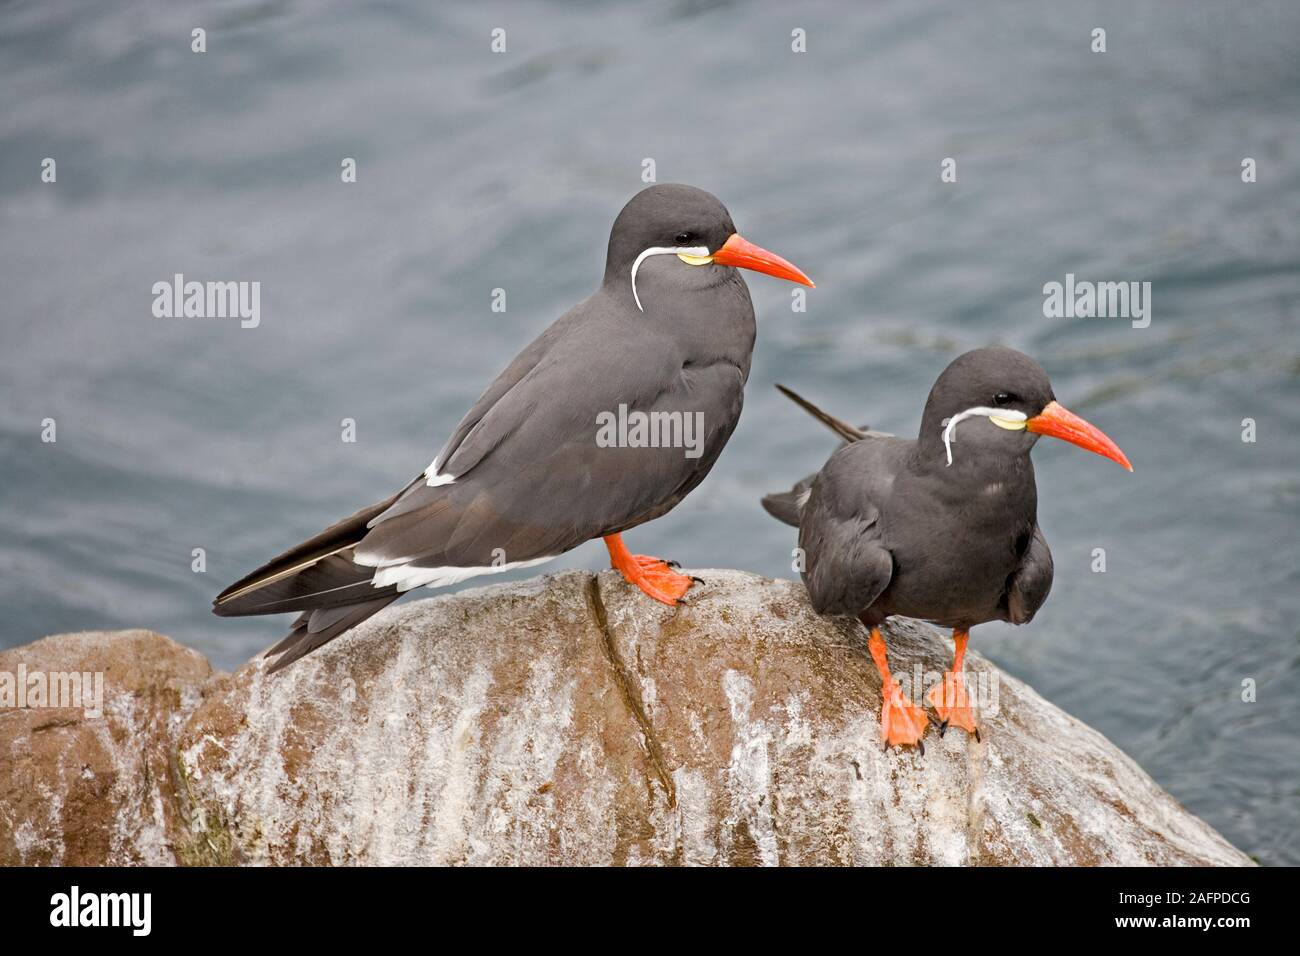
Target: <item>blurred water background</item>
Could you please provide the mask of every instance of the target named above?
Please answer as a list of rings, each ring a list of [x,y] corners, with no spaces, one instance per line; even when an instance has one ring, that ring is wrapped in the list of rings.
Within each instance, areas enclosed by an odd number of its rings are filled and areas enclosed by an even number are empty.
[[[791,312],[789,285],[751,276],[760,332],[743,420],[712,476],[674,513],[628,535],[633,546],[699,567],[733,566],[789,578],[793,534],[760,511],[758,497],[821,465],[834,441],[771,388],[781,380],[848,418],[913,434],[929,384],[952,357],[970,347],[1001,342],[1033,353],[1050,371],[1059,399],[1115,436],[1137,466],[1135,475],[1060,443],[1039,444],[1040,519],[1056,557],[1056,590],[1031,627],[979,627],[972,646],[1114,740],[1183,802],[1264,863],[1300,863],[1300,590],[1298,586],[1300,373],[1300,6],[1293,3],[635,3],[321,3],[0,3],[0,647],[63,631],[142,626],[165,632],[231,669],[281,636],[288,619],[217,620],[207,610],[214,592],[261,561],[399,486],[424,466],[483,387],[525,343],[599,282],[609,225],[653,157],[659,180],[691,182],[719,194],[745,235],[797,262],[818,280],[805,314]],[[262,282],[262,324],[153,318],[151,285],[174,275]],[[1069,273],[1090,280],[1150,280],[1153,322],[1044,318],[1042,286]],[[552,566],[603,567],[605,551],[595,542]],[[358,183],[340,183],[342,157],[358,159]],[[939,162],[957,158],[958,183],[940,183]],[[206,28],[208,53],[190,52],[192,27]],[[57,184],[39,181],[42,158],[57,159]],[[507,52],[489,53],[489,32],[506,29]],[[58,443],[40,442],[42,419],[56,419]],[[357,420],[357,443],[340,441],[341,419]],[[807,53],[790,52],[793,28],[807,30]],[[1258,161],[1258,183],[1240,180],[1245,156]],[[1107,53],[1089,50],[1096,26],[1107,28]],[[207,573],[190,571],[194,547],[207,549]],[[508,291],[506,314],[489,310],[495,287]],[[1242,419],[1257,421],[1258,442],[1242,443]],[[1090,571],[1093,548],[1106,549],[1107,572]],[[1245,679],[1256,681],[1258,702],[1241,702]]]

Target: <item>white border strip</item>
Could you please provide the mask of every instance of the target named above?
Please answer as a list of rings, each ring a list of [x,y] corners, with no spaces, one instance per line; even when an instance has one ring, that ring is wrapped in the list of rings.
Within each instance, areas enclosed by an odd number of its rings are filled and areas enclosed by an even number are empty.
[[[634,299],[639,310],[645,312],[637,294],[636,280],[638,269],[645,258],[652,255],[669,254],[682,254],[706,257],[710,254],[708,248],[703,246],[694,247],[650,247],[642,251],[635,260],[631,268],[631,280]]]
[[[992,418],[997,417],[1009,422],[1022,422],[1027,421],[1027,416],[1023,412],[1013,409],[976,406],[965,410],[944,421],[943,439],[945,446],[947,458],[947,465],[951,466],[953,460],[951,444],[956,440],[955,428],[958,423],[970,417],[981,416]]]

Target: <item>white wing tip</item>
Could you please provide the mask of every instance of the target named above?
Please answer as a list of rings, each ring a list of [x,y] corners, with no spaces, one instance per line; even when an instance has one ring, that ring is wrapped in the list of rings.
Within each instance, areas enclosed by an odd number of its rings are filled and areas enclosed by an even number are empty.
[[[485,566],[457,567],[453,566],[428,568],[399,565],[378,569],[370,582],[376,588],[395,586],[400,593],[424,586],[437,588],[450,586],[470,578],[534,566],[555,559],[558,554],[529,560]]]
[[[452,483],[456,480],[454,476],[438,473],[438,461],[435,459],[424,472],[426,479],[426,484],[431,487],[435,487]]]

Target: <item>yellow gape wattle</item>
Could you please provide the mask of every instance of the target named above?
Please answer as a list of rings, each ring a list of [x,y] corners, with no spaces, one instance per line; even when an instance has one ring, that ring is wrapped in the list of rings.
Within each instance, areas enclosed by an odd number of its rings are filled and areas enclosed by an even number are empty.
[[[678,258],[688,264],[698,266],[713,263],[713,256],[700,256],[683,253],[678,253]]]
[[[989,420],[997,426],[1007,430],[1023,430],[1026,426],[1026,420],[1021,420],[1005,419],[990,415]]]

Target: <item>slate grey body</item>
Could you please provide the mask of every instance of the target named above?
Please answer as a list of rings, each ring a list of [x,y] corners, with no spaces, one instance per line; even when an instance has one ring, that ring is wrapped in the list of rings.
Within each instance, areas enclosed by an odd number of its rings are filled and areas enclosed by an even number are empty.
[[[590,297],[562,316],[516,357],[465,415],[435,460],[438,474],[454,476],[453,483],[430,486],[422,473],[394,496],[360,511],[258,569],[219,596],[213,610],[225,616],[303,611],[290,634],[268,653],[283,654],[274,666],[282,667],[349,629],[400,596],[397,586],[375,587],[371,576],[384,567],[471,569],[555,557],[591,539],[624,531],[668,512],[704,479],[733,432],[741,411],[755,337],[754,313],[747,288],[737,269],[715,264],[690,266],[671,254],[645,257],[636,278],[643,312],[634,300],[629,273],[638,254],[648,247],[681,245],[674,238],[684,231],[708,249],[718,249],[736,230],[726,209],[712,195],[689,186],[663,185],[643,190],[626,205],[612,227],[603,285]],[[687,457],[683,448],[598,447],[597,415],[617,412],[621,403],[631,411],[703,413],[704,437],[700,457]]]
[[[557,555],[595,537],[623,531],[668,512],[706,476],[733,431],[741,411],[754,338],[753,312],[743,282],[733,269],[730,277],[697,297],[710,311],[692,318],[672,294],[647,302],[644,315],[602,289],[556,322],[512,363],[470,410],[438,457],[440,471],[457,477],[455,483],[433,487],[418,481],[370,523],[374,531],[359,545],[361,554],[384,561],[415,556],[414,567],[488,566],[497,547],[512,562]],[[636,411],[702,412],[706,432],[702,456],[688,459],[682,448],[624,448],[596,446],[597,414],[616,411],[621,403]]]
[[[988,404],[985,396],[1013,381],[1020,401],[1010,406],[1034,415],[1053,398],[1046,376],[1033,360],[1004,348],[967,353],[952,364],[932,389],[917,440],[861,432],[858,439],[840,428],[835,431],[850,440],[833,454],[818,474],[805,479],[789,492],[766,496],[764,506],[776,517],[799,528],[799,544],[805,555],[804,581],[814,608],[820,613],[854,615],[870,628],[897,614],[963,630],[994,619],[1020,624],[1030,621],[1051,590],[1053,568],[1050,552],[1036,520],[1037,494],[1030,452],[1037,435],[1002,430],[984,418],[969,419],[958,425],[952,466],[948,466],[942,436],[944,419],[967,408]]]

